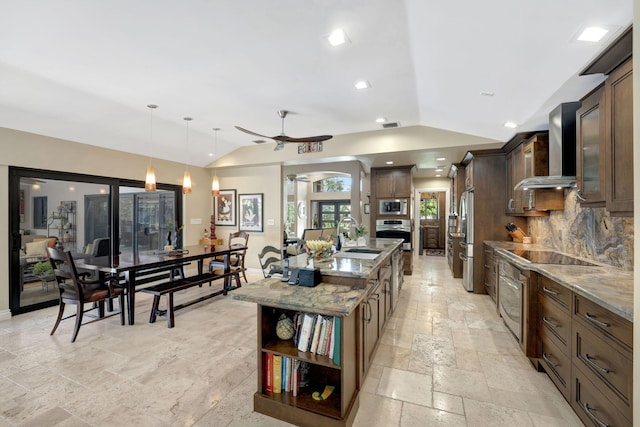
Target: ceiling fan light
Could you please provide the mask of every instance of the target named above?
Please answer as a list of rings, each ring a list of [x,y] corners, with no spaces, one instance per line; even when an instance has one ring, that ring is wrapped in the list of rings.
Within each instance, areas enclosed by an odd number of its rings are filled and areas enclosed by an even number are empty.
[[[278,142],[277,142],[276,147],[275,146],[274,151],[280,151],[284,149],[284,143]]]
[[[147,168],[145,182],[145,191],[150,192],[156,191],[156,180],[155,171],[154,167],[150,164]]]
[[[212,196],[216,197],[220,195],[220,187],[219,180],[217,176],[218,175],[214,175],[212,182],[211,193]]]
[[[192,192],[192,187],[190,173],[187,169],[184,173],[182,189],[182,193],[185,194],[191,194]]]

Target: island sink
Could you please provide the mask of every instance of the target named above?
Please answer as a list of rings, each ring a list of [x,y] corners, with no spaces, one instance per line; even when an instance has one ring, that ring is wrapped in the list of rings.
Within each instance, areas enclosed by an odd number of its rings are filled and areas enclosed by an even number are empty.
[[[334,254],[334,257],[341,258],[365,259],[369,260],[373,260],[377,258],[381,254],[382,250],[371,249],[361,248],[349,248]]]

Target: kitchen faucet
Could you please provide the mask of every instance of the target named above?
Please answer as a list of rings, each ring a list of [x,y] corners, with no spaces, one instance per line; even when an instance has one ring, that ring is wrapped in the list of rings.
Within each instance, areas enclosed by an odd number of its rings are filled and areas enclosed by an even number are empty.
[[[350,216],[346,216],[342,218],[341,218],[338,223],[336,229],[337,242],[336,243],[336,249],[338,252],[341,248],[342,244],[342,236],[340,230],[340,226],[344,223],[348,223],[352,224],[356,229],[358,226],[358,221],[354,218]],[[351,236],[347,235],[349,234],[345,232],[345,237],[351,238]]]

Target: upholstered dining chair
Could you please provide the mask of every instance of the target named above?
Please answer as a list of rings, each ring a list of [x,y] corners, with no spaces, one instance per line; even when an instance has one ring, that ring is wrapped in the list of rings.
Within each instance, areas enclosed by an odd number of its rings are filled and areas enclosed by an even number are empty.
[[[95,280],[88,280],[89,273],[78,273],[73,257],[69,251],[64,251],[54,248],[47,248],[48,257],[53,269],[59,291],[59,312],[55,323],[50,335],[54,334],[61,321],[76,316],[74,331],[71,338],[71,342],[75,342],[82,323],[84,313],[95,309],[99,309],[99,317],[84,324],[104,319],[104,301],[117,296],[119,300],[121,326],[125,323],[124,308],[124,288],[113,286],[110,279],[105,283]],[[63,318],[66,303],[76,305],[76,314]],[[84,306],[89,303],[94,303],[92,308],[85,310]]]
[[[229,234],[228,248],[230,250],[244,247],[245,249],[235,253],[229,257],[229,266],[233,269],[241,269],[245,283],[249,283],[246,276],[245,265],[246,248],[248,244],[249,233],[242,231],[232,232]],[[218,258],[210,262],[209,267],[210,271],[220,267],[222,259]]]

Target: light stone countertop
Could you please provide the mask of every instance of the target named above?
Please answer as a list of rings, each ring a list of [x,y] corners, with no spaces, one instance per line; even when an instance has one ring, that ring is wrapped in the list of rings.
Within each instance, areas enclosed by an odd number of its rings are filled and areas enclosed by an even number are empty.
[[[341,285],[334,285],[327,283],[321,283],[315,287],[307,287],[291,285],[277,278],[268,278],[253,282],[236,289],[231,294],[234,299],[256,303],[266,306],[298,311],[316,313],[331,316],[346,317],[354,311],[367,294],[368,290],[357,287],[352,287]]]
[[[533,263],[509,251],[511,250],[550,251],[562,253],[538,244],[526,244],[503,241],[484,241],[499,255],[521,269],[534,271],[551,279],[566,287],[572,291],[594,302],[633,323],[633,271],[622,270],[593,260],[579,257],[565,252],[564,255],[590,262],[597,265],[593,266],[583,266]]]
[[[335,284],[330,283],[321,283],[314,287],[295,286],[281,281],[279,277],[264,279],[244,285],[230,293],[234,299],[257,303],[261,305],[297,311],[303,311],[317,313],[325,315],[343,317],[352,313],[365,298],[370,289],[361,287]],[[324,276],[344,277],[358,279],[366,279],[403,243],[402,239],[377,239],[371,238],[368,245],[360,248],[381,249],[381,254],[374,260],[350,258],[335,258],[325,262],[314,262],[314,267],[320,269],[320,273]],[[290,269],[307,267],[307,255],[304,254],[288,258],[290,263]]]

